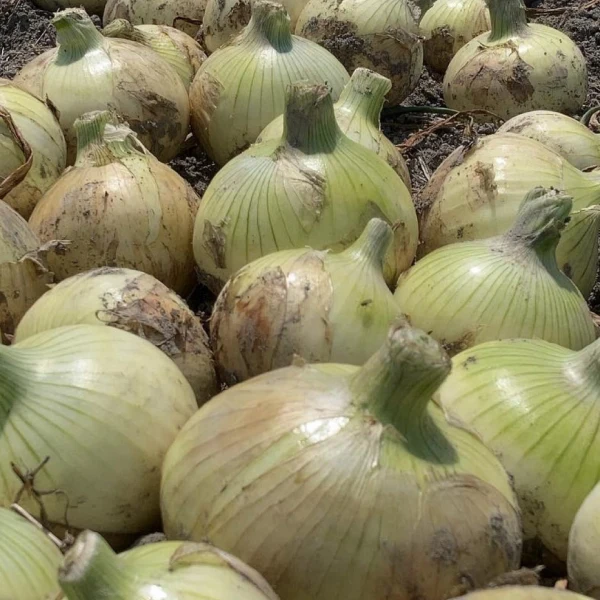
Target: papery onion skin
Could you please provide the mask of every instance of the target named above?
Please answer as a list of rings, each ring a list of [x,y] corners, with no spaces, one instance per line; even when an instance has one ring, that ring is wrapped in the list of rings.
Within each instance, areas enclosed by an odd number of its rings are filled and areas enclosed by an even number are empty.
[[[50,100],[59,113],[59,119],[67,142],[69,164],[73,163],[76,147],[75,120],[87,112],[112,108],[138,133],[140,139],[156,157],[163,161],[171,160],[178,152],[188,132],[189,122],[189,107],[186,88],[173,68],[155,53],[147,48],[129,41],[105,38],[96,28],[85,12],[79,9],[67,9],[56,14],[52,21],[57,31],[58,47],[47,51],[26,64],[14,79],[15,84],[40,98]]]
[[[586,597],[568,591],[544,587],[530,586],[507,586],[494,589],[477,591],[460,597],[469,600],[586,600]]]
[[[13,85],[9,80],[0,78],[0,106],[4,107],[10,114],[16,127],[32,149],[33,155],[32,165],[24,180],[2,199],[27,219],[37,202],[43,194],[58,178],[66,165],[67,150],[63,134],[59,124],[51,110],[37,98]]]
[[[117,545],[156,527],[159,518],[158,487],[163,456],[179,429],[197,409],[194,393],[182,374],[172,361],[149,343],[131,334],[108,327],[77,325],[45,331],[9,347],[0,346],[0,405],[6,418],[0,437],[0,505],[10,505],[22,484],[10,467],[11,460],[25,473],[38,467],[45,457],[51,457],[35,477],[36,490],[61,490],[42,497],[51,527],[58,532],[66,525],[72,530],[91,527],[109,536]],[[19,503],[34,516],[39,517],[40,507],[29,494],[23,494]]]
[[[56,579],[56,572],[62,561],[62,555],[60,551],[45,534],[23,518],[12,511],[4,508],[0,508],[0,572],[0,580],[2,584],[2,598],[9,600],[37,600],[56,597],[59,589]]]
[[[68,325],[84,324],[110,326],[127,331],[149,341],[170,357],[180,369],[192,387],[199,405],[204,403],[217,393],[218,387],[211,353],[208,347],[208,339],[201,322],[188,307],[182,299],[152,276],[142,272],[126,269],[104,267],[73,276],[56,285],[36,302],[26,313],[15,333],[15,341],[18,342],[46,330]]]

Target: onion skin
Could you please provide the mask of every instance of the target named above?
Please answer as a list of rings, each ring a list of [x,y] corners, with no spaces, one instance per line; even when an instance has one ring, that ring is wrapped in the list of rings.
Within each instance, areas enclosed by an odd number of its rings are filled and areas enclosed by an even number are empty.
[[[543,587],[529,586],[508,586],[494,589],[484,590],[471,593],[464,596],[460,596],[470,600],[586,600],[586,597],[567,591]]]

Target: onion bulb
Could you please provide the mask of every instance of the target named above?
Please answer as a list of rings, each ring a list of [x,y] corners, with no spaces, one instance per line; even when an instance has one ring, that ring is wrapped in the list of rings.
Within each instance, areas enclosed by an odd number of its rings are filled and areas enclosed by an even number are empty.
[[[169,167],[159,162],[139,143],[131,130],[123,125],[118,125],[106,110],[85,114],[75,124],[78,141],[77,161],[42,198],[30,218],[30,225],[41,240],[58,239],[71,240],[64,256],[49,259],[49,263],[58,280],[101,266],[132,268],[148,273],[179,293],[188,294],[195,284],[194,261],[191,244],[194,218],[199,200],[190,185]]]
[[[501,126],[498,133],[511,133],[525,136],[538,141],[561,155],[574,166],[581,170],[600,166],[600,137],[579,121],[565,115],[550,111],[540,110],[525,113],[512,118]]]
[[[513,478],[523,513],[525,539],[529,544],[540,543],[562,561],[566,560],[569,532],[578,509],[597,482],[600,469],[600,342],[596,341],[578,352],[540,340],[507,340],[486,343],[461,353],[454,358],[452,373],[440,390],[440,401],[448,414],[475,431],[498,456]]]
[[[63,326],[81,324],[106,325],[127,331],[151,342],[171,358],[180,369],[194,390],[197,402],[201,405],[217,393],[217,382],[207,338],[201,322],[180,297],[150,275],[133,270],[104,267],[73,276],[56,285],[39,299],[27,312],[17,328],[14,340],[18,342],[43,331]]]
[[[211,55],[198,71],[190,90],[191,118],[194,133],[212,159],[221,166],[255,142],[262,129],[284,111],[285,95],[288,85],[301,80],[328,84],[336,100],[349,78],[345,69],[331,54],[313,42],[291,35],[289,17],[282,5],[266,0],[257,0],[253,5],[251,22],[232,43]]]
[[[374,151],[396,171],[410,190],[411,186],[410,174],[407,165],[400,152],[392,142],[384,135],[380,128],[380,116],[384,103],[386,94],[391,90],[391,83],[389,79],[367,69],[358,68],[353,73],[349,81],[344,88],[338,101],[334,106],[335,118],[342,132],[352,140]],[[265,127],[256,142],[282,138],[284,126],[284,118],[282,114]]]
[[[45,10],[53,12],[69,8],[82,8],[88,13],[101,15],[105,7],[107,0],[33,0],[33,3],[37,6]]]
[[[394,225],[394,247],[388,252],[386,280],[394,282],[396,274],[410,265],[415,255],[418,235],[416,213],[408,190],[396,173],[380,158],[342,133],[336,122],[331,95],[325,85],[310,85],[301,82],[290,86],[285,115],[284,133],[281,138],[254,145],[219,171],[206,190],[196,218],[194,233],[194,253],[203,278],[209,287],[218,292],[230,276],[253,260],[275,251],[309,246],[315,250],[343,250],[358,238],[371,218],[378,217]]]
[[[140,43],[152,49],[175,69],[187,89],[188,89],[197,71],[207,57],[197,41],[182,31],[165,25],[154,25],[150,24],[133,26],[130,22],[124,19],[116,19],[106,26],[102,32],[105,37],[125,39]]]
[[[469,431],[450,425],[431,398],[450,371],[450,359],[440,346],[424,333],[401,323],[394,325],[380,349],[362,367],[334,364],[293,366],[267,373],[235,386],[217,396],[198,411],[178,435],[164,460],[161,493],[163,521],[168,538],[197,540],[206,539],[235,554],[261,572],[281,597],[287,600],[313,600],[382,598],[442,600],[463,578],[478,586],[519,563],[521,538],[518,509],[508,477],[495,456]]]
[[[277,252],[252,262],[233,276],[226,285],[216,302],[211,320],[211,334],[215,356],[224,380],[231,384],[280,367],[289,366],[297,355],[310,362],[332,362],[362,365],[381,345],[392,321],[401,314],[383,277],[383,264],[386,252],[393,239],[393,233],[388,224],[379,219],[372,219],[358,240],[346,250],[338,254],[302,249]]]
[[[76,147],[75,120],[88,111],[114,109],[139,135],[141,140],[157,158],[166,162],[176,155],[187,134],[189,125],[189,107],[185,87],[172,67],[154,52],[139,44],[124,40],[106,38],[97,30],[89,16],[82,9],[67,9],[56,14],[52,21],[56,29],[59,47],[47,51],[29,62],[15,77],[14,82],[27,91],[45,100],[51,101],[58,111],[60,123],[65,135],[69,152],[69,163],[73,162]]]
[[[568,567],[569,579],[575,589],[596,600],[600,599],[600,555],[598,551],[600,540],[600,483],[598,483],[586,498],[579,509],[574,519],[570,532],[568,546]]]
[[[487,589],[474,592],[460,597],[468,600],[589,600],[588,598],[572,592],[544,587],[528,586],[504,586],[493,589]]]
[[[50,539],[40,530],[20,516],[5,508],[0,508],[0,572],[0,580],[2,584],[2,598],[9,600],[39,600],[55,598],[59,590],[56,574],[59,566],[62,561],[62,554]]]
[[[150,544],[135,548],[117,556],[103,538],[92,531],[85,531],[78,536],[73,547],[67,553],[57,578],[67,600],[88,600],[106,598],[134,600],[279,600],[262,576],[236,558],[206,543],[163,542]]]
[[[438,0],[423,16],[420,23],[420,31],[424,39],[424,61],[427,66],[440,73],[444,73],[456,52],[468,42],[491,29],[491,23],[489,11],[485,0]]]
[[[588,86],[586,61],[576,44],[567,36],[558,30],[539,24],[527,24],[523,0],[486,0],[489,8],[492,26],[491,31],[483,34],[470,41],[457,52],[447,69],[443,83],[445,103],[451,108],[458,110],[485,109],[505,119],[525,112],[541,109],[570,113],[576,113],[586,100]]]
[[[339,59],[350,73],[359,67],[368,68],[390,79],[393,85],[387,100],[393,105],[400,104],[416,86],[421,74],[423,63],[423,48],[418,33],[418,26],[409,0],[385,0],[381,2],[372,0],[309,0],[299,17],[296,27],[297,34],[319,43]]]
[[[477,241],[459,242],[439,249],[426,256],[399,278],[395,294],[400,307],[414,325],[427,331],[435,338],[455,352],[489,340],[508,338],[538,338],[577,350],[589,344],[595,339],[594,325],[584,298],[568,277],[559,270],[556,260],[556,248],[572,207],[572,198],[558,192],[535,187],[524,199],[511,229],[504,235]]]
[[[11,461],[25,474],[37,470],[34,482],[35,489],[55,492],[41,496],[41,506],[26,489],[20,496],[19,504],[57,531],[62,527],[79,529],[92,528],[111,536],[117,543],[155,528],[159,519],[158,490],[162,460],[177,432],[195,411],[197,406],[192,389],[174,363],[151,344],[131,334],[108,327],[76,325],[41,332],[9,347],[0,345],[0,409],[4,419],[0,437],[0,505],[6,505],[18,499],[22,483],[11,469]]]
[[[29,169],[21,182],[14,186],[3,199],[7,203],[24,217],[28,218],[35,205],[44,192],[56,181],[66,165],[66,144],[59,124],[51,110],[37,98],[15,86],[8,80],[0,78],[0,108],[10,115],[15,128],[32,150],[32,161]],[[11,140],[11,133],[6,124],[0,124],[0,179],[5,178],[15,165],[15,160],[19,163],[22,152],[16,139]]]

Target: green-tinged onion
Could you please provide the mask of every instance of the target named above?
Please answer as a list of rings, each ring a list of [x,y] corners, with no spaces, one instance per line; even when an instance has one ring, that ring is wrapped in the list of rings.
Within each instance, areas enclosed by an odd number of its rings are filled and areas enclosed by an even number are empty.
[[[91,527],[112,537],[115,543],[155,528],[159,519],[158,490],[162,460],[175,435],[197,408],[194,393],[184,377],[172,361],[150,343],[131,334],[108,327],[77,325],[45,331],[10,346],[0,346],[0,502],[4,507],[17,500],[29,512],[57,531],[64,527],[79,529]],[[23,484],[10,467],[13,462],[23,475],[36,471],[33,484],[36,490],[52,492],[41,496],[41,506],[27,489],[19,494]]]
[[[170,26],[148,24],[135,26],[125,19],[115,19],[101,31],[105,37],[125,39],[140,43],[152,49],[175,69],[187,89],[188,89],[197,71],[206,58],[205,54],[197,41],[182,31]]]
[[[423,16],[420,23],[420,31],[424,38],[424,62],[433,70],[444,73],[457,51],[474,38],[490,30],[491,26],[490,14],[485,0],[438,0]]]
[[[500,133],[510,133],[517,134],[537,140],[561,155],[578,169],[585,169],[600,166],[600,137],[579,121],[567,116],[553,111],[540,110],[526,113],[515,117],[506,122],[499,130]]]
[[[345,251],[337,254],[306,249],[284,251],[270,254],[247,265],[231,278],[217,299],[211,320],[211,337],[217,363],[226,382],[233,383],[281,367],[290,366],[296,355],[310,362],[332,362],[361,365],[381,346],[392,321],[401,313],[383,277],[383,264],[387,250],[393,239],[391,228],[383,220],[372,219],[358,240]]]
[[[42,600],[55,598],[59,590],[56,574],[59,566],[62,561],[62,554],[54,544],[40,529],[12,511],[5,508],[0,508],[0,578],[1,586],[0,597],[7,600]]]
[[[79,535],[74,545],[66,554],[58,579],[67,600],[98,600],[103,599],[138,600],[279,600],[264,579],[255,571],[236,558],[206,543],[166,542],[148,544],[117,555],[97,533],[86,531]]]
[[[399,278],[395,295],[400,307],[414,325],[427,331],[436,339],[456,352],[485,341],[507,338],[538,338],[576,350],[585,347],[595,339],[594,325],[584,299],[575,285],[557,266],[556,248],[572,207],[572,198],[558,192],[535,187],[524,199],[512,227],[506,234],[482,240],[455,243],[436,250],[419,261]]]
[[[37,98],[15,86],[10,81],[0,78],[0,107],[10,115],[15,127],[32,150],[32,164],[23,180],[2,199],[27,219],[35,205],[44,192],[56,181],[66,165],[66,144],[59,124],[51,110]],[[8,172],[22,153],[15,142],[10,140],[10,134],[5,124],[0,124],[0,179],[6,177]]]
[[[113,109],[137,132],[141,140],[157,158],[166,162],[176,155],[187,134],[189,125],[189,107],[185,86],[173,68],[158,55],[147,47],[125,40],[106,38],[97,30],[89,16],[82,9],[67,9],[56,14],[52,21],[57,33],[58,47],[47,51],[29,62],[17,75],[14,80],[17,85],[42,99],[51,101],[58,111],[60,123],[66,138],[70,163],[74,161],[76,147],[75,120],[88,111]]]
[[[68,325],[85,324],[110,326],[130,332],[148,340],[169,356],[180,369],[194,390],[198,404],[202,404],[217,393],[217,383],[207,337],[201,322],[180,297],[150,275],[133,270],[104,267],[70,277],[54,287],[37,301],[20,322],[15,335],[15,341],[20,341],[46,330]]]
[[[58,280],[101,266],[133,268],[150,274],[179,293],[186,294],[195,286],[194,259],[192,249],[193,223],[199,200],[190,185],[172,169],[156,160],[138,141],[132,131],[124,125],[117,125],[113,117],[105,110],[84,115],[74,123],[78,140],[77,160],[74,167],[66,172],[43,197],[36,207],[30,219],[30,226],[41,240],[64,239],[71,242],[62,257],[50,257],[49,263]]]
[[[353,73],[349,81],[344,88],[338,101],[334,106],[335,118],[342,132],[354,141],[374,151],[392,167],[403,180],[407,187],[411,188],[410,174],[406,163],[398,149],[383,133],[380,128],[380,116],[384,103],[386,94],[391,90],[391,83],[389,79],[367,69],[358,68]],[[275,119],[262,131],[257,142],[281,138],[284,127],[284,118],[283,114]]]
[[[287,86],[304,79],[314,83],[328,84],[336,101],[348,79],[348,74],[336,58],[313,42],[291,35],[289,15],[281,5],[267,0],[257,0],[253,5],[251,22],[230,44],[211,55],[198,71],[190,90],[192,129],[206,151],[221,166],[255,142],[262,129],[284,111]]]
[[[468,600],[590,600],[585,597],[578,594],[567,591],[544,587],[528,586],[506,586],[493,589],[482,590],[461,596]]]
[[[469,431],[449,425],[438,406],[430,400],[451,369],[447,354],[429,336],[402,323],[393,327],[380,350],[362,367],[334,364],[293,366],[267,373],[230,388],[202,407],[177,436],[164,461],[161,494],[163,521],[167,537],[197,540],[207,539],[233,553],[261,572],[281,597],[290,600],[314,600],[383,598],[442,600],[461,580],[479,586],[519,563],[521,538],[518,510],[509,479],[495,456]]]
[[[415,255],[418,235],[416,214],[408,189],[390,166],[371,151],[351,140],[341,132],[335,118],[332,100],[326,86],[298,83],[290,86],[285,116],[284,135],[279,139],[254,145],[219,171],[205,192],[196,219],[194,231],[194,254],[206,283],[215,291],[219,291],[231,275],[253,260],[275,251],[309,246],[316,250],[331,249],[337,251],[346,248],[358,238],[371,218],[378,217],[394,225],[394,247],[387,253],[386,280],[394,282],[395,276],[410,265]]]
[[[568,546],[568,567],[569,579],[575,589],[596,600],[600,599],[600,554],[598,550],[600,546],[600,483],[598,483],[586,498],[579,509],[574,519],[570,532]]]
[[[418,35],[418,25],[409,0],[309,0],[299,16],[295,30],[297,34],[319,43],[337,57],[350,73],[363,66],[391,79],[392,88],[387,100],[393,105],[400,104],[416,86],[421,74],[423,63],[423,45]]]
[[[448,107],[458,110],[486,109],[503,118],[508,118],[529,111],[542,109],[575,114],[586,100],[588,86],[586,61],[576,44],[567,36],[558,30],[539,24],[527,24],[523,0],[486,0],[489,8],[492,26],[490,31],[473,39],[459,50],[448,67],[443,81],[444,97]]]

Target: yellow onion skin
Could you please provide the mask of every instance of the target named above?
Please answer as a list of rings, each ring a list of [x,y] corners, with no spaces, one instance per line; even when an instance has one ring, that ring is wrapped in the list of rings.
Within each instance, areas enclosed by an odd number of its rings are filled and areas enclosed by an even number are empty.
[[[569,534],[568,551],[568,572],[569,580],[574,589],[583,593],[588,597],[600,600],[600,556],[598,552],[598,548],[600,537],[600,483],[596,485],[583,502],[575,517]]]
[[[5,508],[0,508],[0,572],[0,580],[2,584],[1,597],[7,600],[42,600],[55,598],[59,590],[56,574],[59,566],[62,561],[62,555],[60,551],[43,532],[17,514]]]
[[[415,255],[418,236],[416,213],[408,190],[396,173],[379,157],[343,134],[336,123],[332,101],[326,87],[298,83],[291,86],[286,111],[286,130],[283,138],[254,145],[219,171],[206,190],[196,218],[194,230],[194,253],[202,278],[213,291],[219,292],[229,277],[251,261],[276,251],[308,246],[316,250],[342,251],[358,238],[371,218],[381,218],[394,226],[394,244],[386,258],[385,276],[388,283],[410,265]]]
[[[162,460],[175,435],[197,408],[193,391],[175,364],[151,344],[131,334],[108,327],[75,325],[42,332],[9,347],[0,346],[0,403],[5,419],[0,438],[0,505],[6,506],[13,502],[22,484],[12,471],[11,460],[24,473],[33,470],[49,457],[34,478],[38,490],[60,490],[41,498],[52,530],[94,528],[119,544],[156,527],[159,519],[158,493]],[[40,507],[31,494],[23,493],[19,504],[39,519]]]
[[[107,267],[103,267],[73,276],[54,286],[29,309],[19,324],[15,334],[15,341],[19,342],[40,332],[68,325],[87,324],[114,327],[134,334],[151,342],[173,360],[191,385],[200,406],[218,392],[218,386],[207,336],[199,319],[180,297],[152,276],[138,271]]]
[[[66,166],[67,151],[63,134],[59,124],[51,110],[37,98],[15,86],[8,80],[0,78],[0,106],[10,114],[17,129],[30,146],[33,154],[31,167],[23,181],[14,187],[3,199],[8,204],[27,219],[37,202],[43,194],[58,178]],[[2,165],[0,169],[0,177],[6,177],[5,171],[11,161],[6,161],[4,152],[2,152]]]
[[[458,51],[447,68],[443,82],[444,98],[447,106],[460,111],[479,109],[488,110],[505,120],[525,112],[542,109],[574,114],[581,108],[586,99],[588,87],[586,62],[580,50],[570,38],[558,30],[539,24],[527,24],[523,0],[488,0],[493,29],[473,39]]]
[[[482,590],[467,594],[466,596],[460,596],[470,600],[586,600],[586,597],[568,591],[544,587],[528,586],[504,586],[493,589]]]
[[[401,324],[393,327],[385,344],[362,368],[336,364],[292,366],[261,375],[225,391],[201,408],[177,437],[164,460],[161,493],[163,521],[168,538],[198,540],[206,538],[233,553],[261,572],[281,597],[287,600],[306,600],[382,598],[442,600],[465,577],[476,586],[519,563],[521,526],[509,479],[495,457],[469,431],[449,425],[437,405],[428,401],[449,370],[449,359],[439,346],[423,333]]]
[[[424,61],[426,65],[437,72],[444,73],[457,51],[474,38],[490,30],[491,22],[488,8],[485,0],[438,0],[423,16],[420,22],[420,32],[424,39]]]
[[[370,69],[390,79],[393,86],[388,96],[388,102],[392,105],[400,104],[416,86],[421,74],[423,63],[423,46],[418,34],[418,25],[411,6],[407,0],[385,0],[380,2],[359,0],[310,0],[299,16],[295,33],[320,44],[338,58],[350,73],[360,67]]]
[[[259,0],[254,4],[251,22],[236,39],[210,56],[199,69],[190,89],[191,120],[193,132],[211,158],[219,165],[223,165],[255,142],[262,129],[284,111],[286,91],[289,85],[301,80],[325,84],[330,87],[334,100],[338,98],[349,77],[343,66],[330,53],[311,41],[291,35],[288,14],[280,4],[266,0]]]
[[[59,120],[67,142],[69,164],[74,162],[76,146],[75,120],[86,112],[113,109],[138,133],[142,142],[157,158],[165,162],[173,158],[178,152],[188,132],[189,124],[188,96],[184,85],[173,68],[154,52],[139,44],[125,40],[105,38],[96,28],[86,13],[79,9],[67,9],[56,14],[53,20],[60,46],[44,53],[30,61],[14,78],[15,84],[40,98],[51,101],[59,113]]]
[[[594,327],[585,300],[575,285],[558,267],[555,254],[560,235],[571,210],[571,199],[559,193],[536,188],[526,196],[512,227],[506,234],[488,239],[456,243],[437,250],[423,258],[399,278],[395,296],[401,309],[415,326],[424,329],[453,353],[489,340],[512,338],[538,338],[576,350],[583,348],[595,339]]]
[[[61,177],[39,202],[29,221],[31,227],[41,240],[63,239],[71,241],[62,256],[49,257],[49,263],[58,280],[101,266],[131,268],[151,274],[168,287],[183,295],[189,293],[196,283],[192,242],[194,219],[199,200],[190,185],[171,168],[159,162],[141,146],[127,127],[106,123],[111,118],[105,111],[86,114],[77,123],[80,147],[76,164]]]
[[[277,368],[289,366],[297,356],[310,362],[332,362],[361,365],[382,345],[392,321],[400,316],[400,311],[383,277],[383,264],[386,252],[393,239],[391,228],[383,220],[373,219],[358,240],[344,252],[337,254],[301,249],[270,254],[247,265],[231,278],[217,299],[211,319],[211,338],[222,379],[231,384]]]
[[[514,117],[502,125],[498,131],[500,133],[511,133],[525,136],[538,141],[555,151],[577,168],[582,170],[600,166],[600,138],[579,121],[561,113],[543,110],[538,110],[525,113]]]

